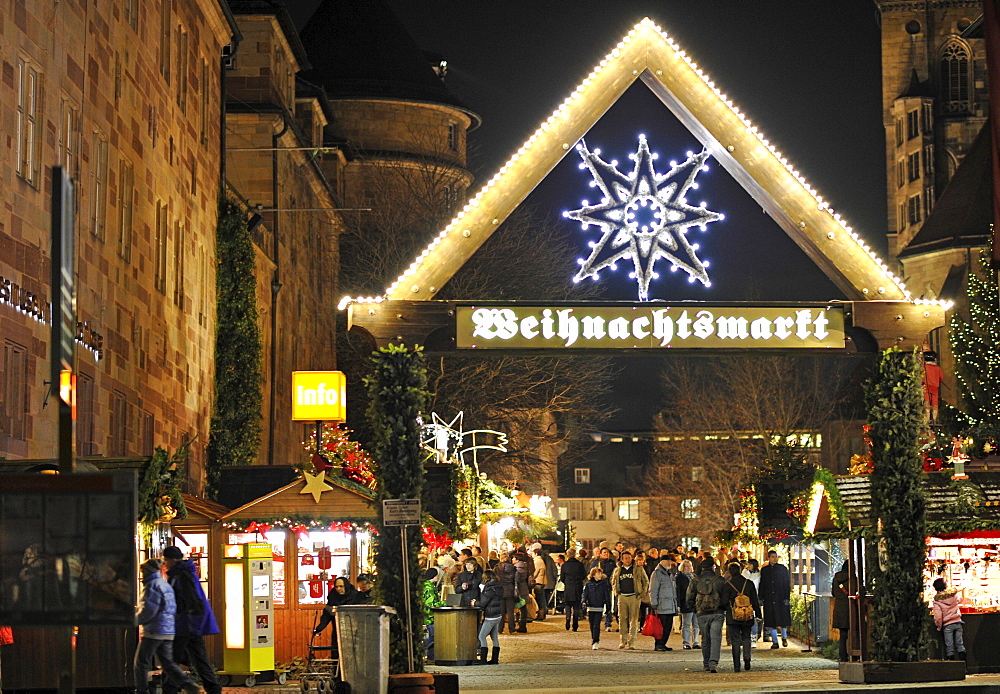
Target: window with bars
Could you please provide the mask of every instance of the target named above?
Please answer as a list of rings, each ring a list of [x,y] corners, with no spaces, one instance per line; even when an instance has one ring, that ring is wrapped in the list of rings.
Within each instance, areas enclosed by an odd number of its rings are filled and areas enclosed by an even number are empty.
[[[24,346],[6,339],[3,343],[3,350],[0,377],[0,412],[3,416],[0,422],[0,439],[9,438],[19,440],[27,440],[28,391],[27,382],[27,350]]]
[[[119,178],[117,207],[118,213],[118,239],[117,248],[118,254],[127,263],[131,262],[133,239],[133,216],[135,196],[134,185],[134,170],[132,165],[124,159],[119,164]]]
[[[40,154],[41,136],[39,118],[40,111],[41,87],[40,73],[35,67],[21,58],[18,58],[16,67],[17,87],[17,149],[16,174],[37,189],[40,179]]]
[[[91,152],[91,170],[92,193],[90,222],[91,231],[94,236],[102,241],[105,237],[105,231],[107,211],[108,159],[109,152],[108,143],[101,132],[95,132],[93,136],[93,148]]]
[[[590,484],[590,468],[574,468],[574,484]]]
[[[945,111],[951,113],[963,113],[968,111],[970,100],[969,67],[969,50],[965,44],[957,40],[951,40],[943,48],[940,63],[940,81],[942,93],[942,106]]]

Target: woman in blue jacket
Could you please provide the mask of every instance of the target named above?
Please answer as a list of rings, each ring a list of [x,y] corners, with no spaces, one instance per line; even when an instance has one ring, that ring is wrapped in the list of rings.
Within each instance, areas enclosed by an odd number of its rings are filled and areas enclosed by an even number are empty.
[[[592,637],[592,650],[598,650],[600,638],[602,617],[606,609],[611,603],[611,590],[610,585],[599,565],[590,570],[588,580],[583,588],[582,597],[582,605],[587,611]]]

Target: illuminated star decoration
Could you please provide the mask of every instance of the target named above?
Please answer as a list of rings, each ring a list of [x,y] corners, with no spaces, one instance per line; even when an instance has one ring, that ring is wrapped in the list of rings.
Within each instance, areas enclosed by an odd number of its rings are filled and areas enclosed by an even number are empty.
[[[661,258],[669,260],[673,272],[679,268],[687,273],[689,282],[700,281],[707,287],[711,286],[707,271],[708,261],[701,261],[696,253],[700,245],[688,241],[685,234],[695,225],[705,232],[707,223],[724,219],[724,215],[707,209],[703,201],[697,208],[688,203],[686,195],[699,185],[694,181],[700,171],[707,170],[705,163],[710,155],[706,149],[697,154],[688,151],[688,159],[682,163],[671,162],[671,169],[665,174],[656,173],[652,165],[658,154],[651,153],[644,136],[640,134],[637,152],[628,156],[636,163],[630,176],[620,172],[614,159],[610,164],[601,159],[599,149],[590,151],[582,140],[576,147],[583,160],[580,169],[589,169],[594,179],[590,184],[601,189],[602,201],[592,206],[584,199],[581,209],[564,212],[564,217],[580,221],[585,231],[592,224],[601,227],[602,239],[588,244],[594,249],[587,260],[579,260],[581,267],[573,281],[578,282],[588,277],[597,280],[599,271],[606,268],[617,269],[616,261],[631,259],[635,269],[629,276],[637,280],[639,300],[647,300],[650,281],[660,276],[655,270],[656,261]]]
[[[312,494],[315,503],[319,503],[321,495],[324,491],[328,491],[334,488],[325,482],[325,473],[322,471],[316,474],[311,474],[303,469],[302,474],[305,483],[304,488],[300,490],[300,494]]]

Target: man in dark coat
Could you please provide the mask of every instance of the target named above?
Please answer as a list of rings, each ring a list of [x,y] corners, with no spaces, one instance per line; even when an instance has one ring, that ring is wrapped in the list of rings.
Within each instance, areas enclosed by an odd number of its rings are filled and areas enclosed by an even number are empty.
[[[175,622],[174,653],[176,661],[187,664],[197,671],[207,694],[221,694],[222,688],[215,671],[208,659],[203,636],[220,633],[210,604],[205,595],[194,562],[184,558],[182,550],[174,545],[163,549],[163,561],[167,568],[167,580],[174,590],[177,607]],[[166,681],[163,687],[164,694],[174,694],[180,690],[174,682]]]
[[[791,587],[789,570],[778,562],[778,556],[776,551],[772,549],[768,553],[768,563],[761,569],[760,590],[760,600],[763,606],[765,628],[770,630],[772,649],[779,648],[777,630],[781,629],[781,645],[787,647],[787,628],[791,625],[790,602]]]
[[[848,643],[850,624],[850,610],[849,595],[857,588],[857,582],[849,572],[849,564],[846,560],[839,571],[833,576],[831,592],[833,599],[833,604],[831,626],[839,630],[839,661],[848,662]]]
[[[581,608],[581,602],[583,585],[586,579],[587,571],[585,566],[576,557],[576,550],[572,548],[566,552],[566,560],[562,566],[561,579],[564,587],[563,592],[566,619],[565,626],[566,630],[577,631]]]

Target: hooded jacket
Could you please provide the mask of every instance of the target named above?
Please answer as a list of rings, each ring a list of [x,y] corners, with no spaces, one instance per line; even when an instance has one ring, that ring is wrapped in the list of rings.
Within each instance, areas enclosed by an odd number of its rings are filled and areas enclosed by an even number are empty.
[[[484,618],[494,618],[501,617],[503,613],[501,605],[503,591],[498,581],[492,580],[486,582],[477,601],[476,606],[482,608],[484,613]]]
[[[516,568],[511,561],[502,561],[497,564],[495,569],[502,591],[502,597],[511,599],[515,597],[516,591],[515,585],[516,581]]]
[[[167,572],[167,579],[175,594],[176,605],[175,632],[177,636],[192,635],[204,636],[219,633],[219,628],[209,602],[206,597],[197,575],[195,563],[189,559],[178,560]]]
[[[652,574],[652,579],[650,583],[650,603],[657,614],[672,615],[679,613],[679,608],[675,577],[659,563]]]
[[[172,638],[175,633],[175,625],[176,603],[174,592],[170,585],[162,576],[159,570],[153,570],[143,567],[143,581],[144,585],[140,601],[141,606],[137,618],[143,637],[158,638]]]
[[[959,605],[959,600],[957,594],[957,589],[953,587],[948,587],[944,590],[936,594],[932,605],[935,625],[939,631],[945,626],[955,623],[962,622],[962,617]]]

